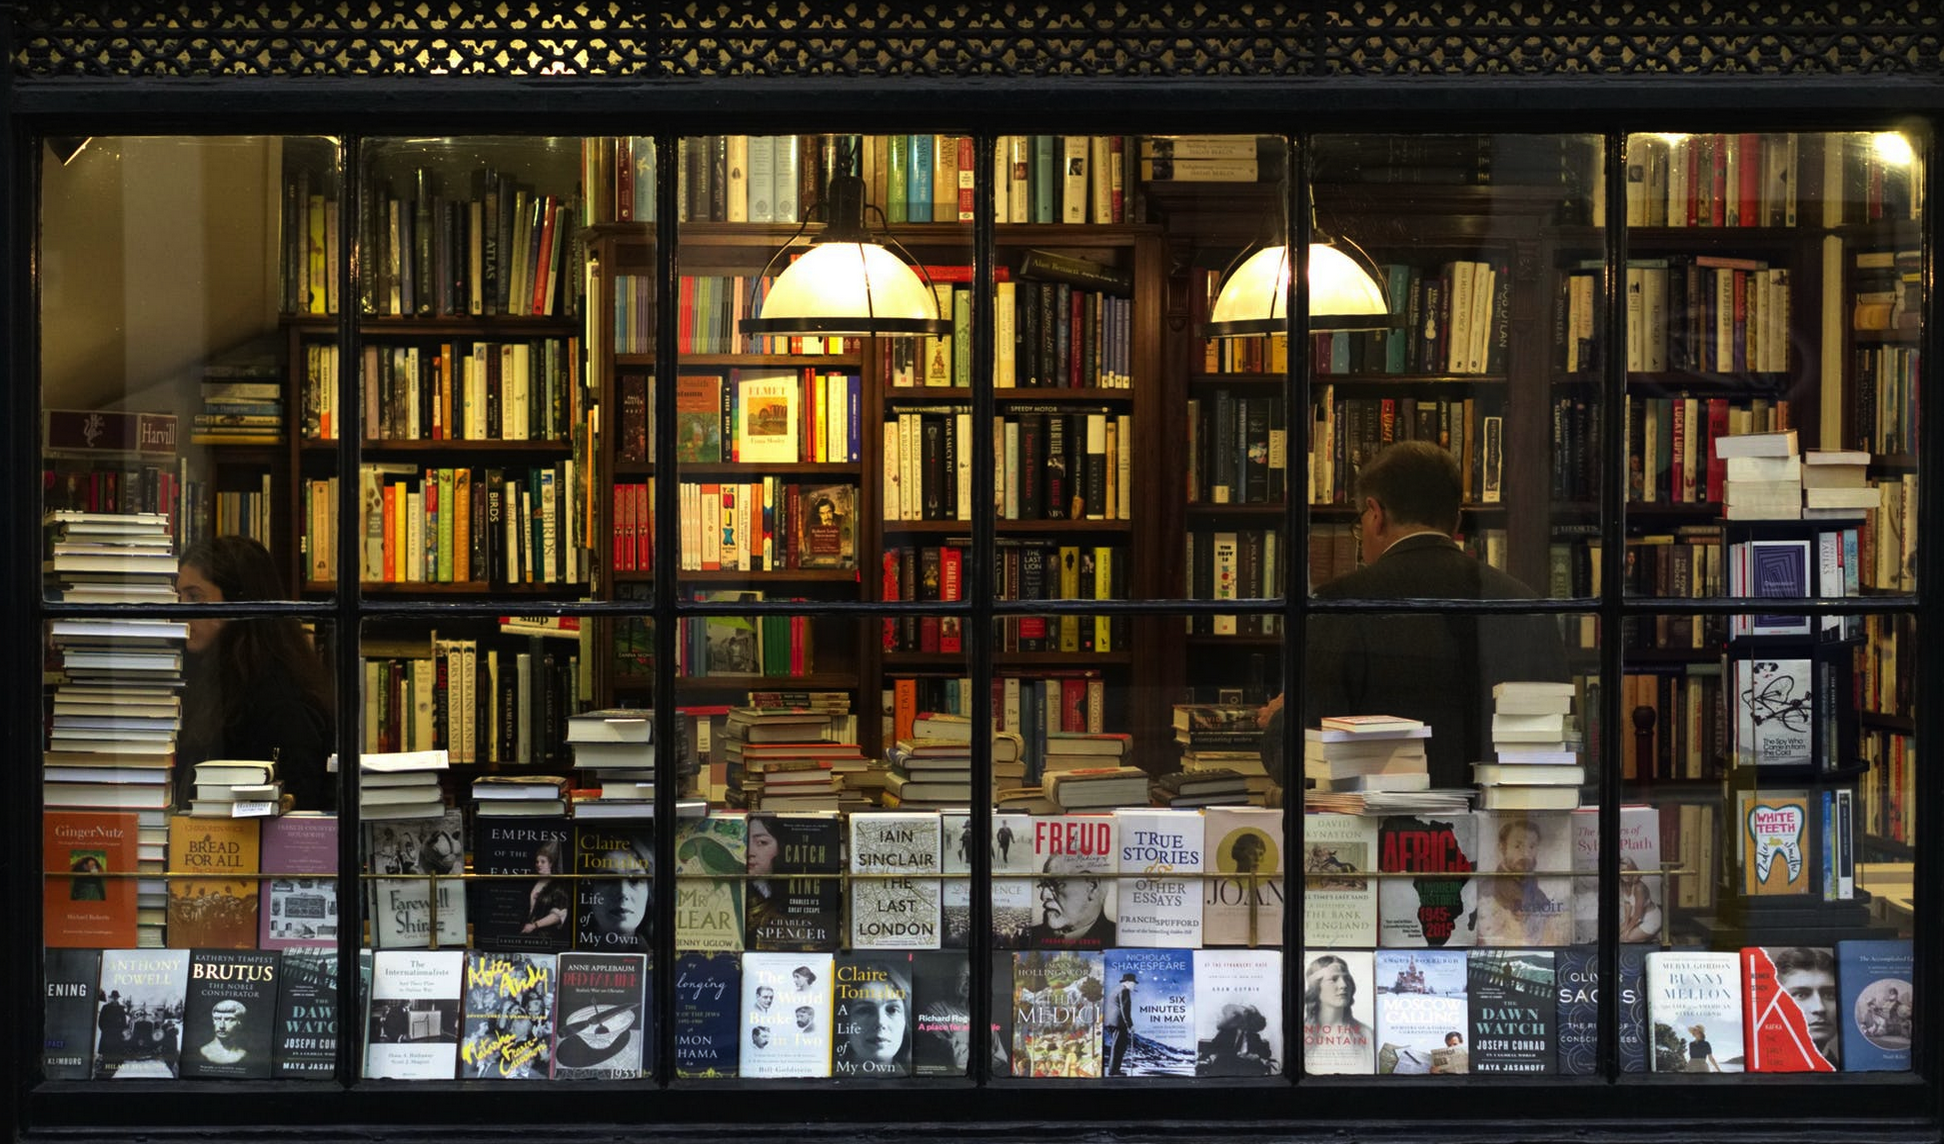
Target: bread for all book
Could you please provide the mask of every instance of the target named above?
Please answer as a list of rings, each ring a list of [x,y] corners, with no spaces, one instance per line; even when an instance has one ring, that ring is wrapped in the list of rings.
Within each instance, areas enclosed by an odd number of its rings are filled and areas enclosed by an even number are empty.
[[[1623,943],[1659,942],[1664,922],[1665,893],[1661,869],[1660,809],[1652,806],[1624,806],[1619,809],[1621,853],[1619,891],[1619,937]],[[1599,809],[1588,806],[1571,813],[1573,869],[1573,943],[1590,944],[1598,940]]]
[[[913,1011],[916,955],[909,952],[881,951],[868,953],[839,953],[834,960],[833,1011],[833,1076],[906,1077],[913,1075]]]
[[[187,1078],[268,1079],[272,1074],[273,1041],[275,1036],[281,959],[276,951],[255,951],[202,949],[193,951],[184,1019],[180,1076]]]
[[[269,876],[260,883],[259,948],[286,949],[335,944],[339,935],[336,878],[316,876],[334,871],[337,866],[337,817],[325,814],[298,812],[264,820],[262,824],[262,871]]]
[[[942,944],[941,885],[938,875],[942,872],[942,822],[938,812],[901,812],[854,813],[850,817],[850,900],[851,946],[855,949],[938,949]]]
[[[725,952],[678,954],[675,965],[675,1007],[673,1015],[675,1042],[675,1070],[678,1077],[693,1079],[721,1078],[738,1076],[742,1040],[749,1036],[742,1031],[741,963],[738,954]]]
[[[366,858],[369,871],[376,875],[431,875],[393,878],[378,877],[371,880],[371,918],[376,948],[428,948],[438,946],[465,947],[467,939],[467,912],[463,881],[465,854],[462,811],[455,807],[446,809],[439,817],[374,822],[366,824]]]
[[[742,955],[741,1075],[745,1077],[827,1077],[831,1075],[834,959],[831,953],[751,952]]]
[[[1447,950],[1378,950],[1375,956],[1377,1040],[1376,1073],[1401,1075],[1458,1074],[1470,1072],[1467,1035],[1469,1027],[1467,951]]]
[[[458,1078],[482,1080],[543,1080],[551,1077],[556,988],[556,955],[546,952],[468,950],[465,965],[463,1025],[458,1054]]]
[[[1395,948],[1467,947],[1474,944],[1473,914],[1475,837],[1473,816],[1467,813],[1441,816],[1391,816],[1380,820],[1378,831],[1378,869],[1385,873],[1411,873],[1418,877],[1381,879],[1378,892],[1380,946]]]
[[[1840,1070],[1842,1029],[1836,957],[1833,948],[1820,946],[1746,947],[1740,953],[1748,1072],[1832,1072]]]
[[[1209,807],[1204,810],[1203,946],[1278,946],[1282,943],[1285,866],[1281,811],[1256,807]]]
[[[1102,1072],[1101,1043],[1104,954],[1097,950],[1068,949],[1050,950],[1035,949],[1014,953],[1012,961],[1012,1075],[1026,1077],[1098,1078]]]
[[[260,859],[260,822],[255,819],[212,819],[180,815],[170,818],[168,868],[174,875],[168,879],[168,943],[170,948],[253,949],[257,947],[259,896],[256,880]]]
[[[624,1080],[637,1078],[652,1069],[653,1024],[649,1018],[647,958],[645,954],[571,951],[557,955],[556,1019],[553,1031],[553,1078],[572,1080]]]
[[[1913,943],[1908,940],[1862,939],[1837,942],[1836,950],[1840,991],[1842,1063],[1843,1071],[1908,1071],[1912,1066],[1915,1012]]]
[[[797,814],[751,814],[748,819],[747,871],[750,877],[745,896],[746,948],[760,950],[834,951],[843,944],[842,823],[834,813]]]
[[[1742,986],[1739,954],[1727,952],[1661,950],[1648,953],[1646,960],[1646,1001],[1651,1030],[1647,1044],[1652,1072],[1702,1074],[1744,1072]]]
[[[273,1049],[273,1076],[279,1079],[330,1079],[335,1073],[340,1018],[337,950],[329,946],[284,949],[278,977],[278,990]]]
[[[735,951],[743,949],[743,880],[746,876],[746,819],[740,812],[711,812],[705,816],[679,819],[676,829],[676,946],[678,950]]]
[[[1320,949],[1374,948],[1378,938],[1378,880],[1363,876],[1376,869],[1378,820],[1360,815],[1314,813],[1304,816],[1304,894],[1303,909],[1305,945]]]
[[[989,849],[991,868],[991,943],[994,949],[1021,948],[1033,919],[1034,904],[1033,819],[1029,814],[997,813],[991,816],[992,837]],[[947,812],[941,815],[944,843],[941,907],[944,930],[942,948],[967,949],[970,936],[971,868],[971,816],[964,812]]]
[[[93,876],[111,873],[132,873],[138,870],[140,815],[133,813],[49,810],[43,813],[43,870],[49,874],[43,886],[43,943],[50,948],[129,948],[137,945],[137,879]]]
[[[1116,809],[1117,870],[1135,877],[1123,878],[1117,892],[1117,942],[1124,947],[1192,949],[1201,947],[1204,905],[1198,876],[1204,865],[1204,816],[1195,810],[1144,809]]]
[[[1551,1075],[1558,1071],[1558,1006],[1555,992],[1557,967],[1555,951],[1475,948],[1469,952],[1467,989],[1470,1021],[1470,1070],[1480,1074]]]
[[[1279,1074],[1284,1050],[1282,996],[1282,952],[1276,949],[1206,949],[1193,951],[1194,1003],[1196,1030],[1196,1077],[1271,1076]]]
[[[379,949],[373,954],[368,1008],[364,1076],[368,1079],[454,1079],[458,1062],[466,950]]]
[[[1109,949],[1104,960],[1103,1074],[1107,1076],[1193,1076],[1196,1056],[1193,956],[1189,949]]]
[[[1571,814],[1553,812],[1493,811],[1473,814],[1479,856],[1476,895],[1475,943],[1479,945],[1524,946],[1564,946],[1573,940]]]
[[[613,953],[646,953],[652,938],[654,853],[653,822],[649,820],[587,821],[574,823],[573,868],[577,878],[574,884],[574,949]]]
[[[1375,1010],[1374,953],[1365,949],[1311,949],[1304,952],[1303,1028],[1304,1070],[1309,1075],[1371,1075],[1374,1067]]]
[[[102,951],[92,1070],[92,1079],[172,1079],[178,1075],[182,1038],[180,1022],[186,1002],[191,951],[187,949],[110,949]]]
[[[42,1063],[43,1076],[50,1080],[85,1080],[89,1078],[96,1016],[96,989],[99,978],[101,950],[89,948],[48,948],[43,955],[42,968],[45,1000]]]

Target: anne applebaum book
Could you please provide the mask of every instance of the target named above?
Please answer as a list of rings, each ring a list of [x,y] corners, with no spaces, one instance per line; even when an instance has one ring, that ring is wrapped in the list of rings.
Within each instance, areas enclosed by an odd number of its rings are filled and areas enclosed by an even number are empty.
[[[1368,950],[1344,949],[1311,949],[1304,952],[1304,1071],[1310,1075],[1369,1075],[1373,1073],[1375,1024],[1374,954]]]
[[[200,948],[255,949],[258,941],[259,892],[255,877],[260,867],[260,822],[256,819],[193,818],[180,814],[169,819],[168,945],[176,949]]]
[[[1380,945],[1388,947],[1465,947],[1474,944],[1470,917],[1474,900],[1473,879],[1465,877],[1474,870],[1474,823],[1471,813],[1439,816],[1394,816],[1381,819],[1378,830],[1379,870],[1386,873],[1413,873],[1420,877],[1382,879],[1378,886]]]
[[[1282,952],[1276,949],[1202,950],[1193,951],[1197,1050],[1195,1075],[1199,1077],[1222,1076],[1271,1076],[1279,1074],[1284,1053],[1282,994]]]
[[[1375,1067],[1378,1074],[1421,1075],[1469,1072],[1469,1022],[1467,953],[1463,950],[1406,950],[1378,950],[1375,957],[1377,1050]]]
[[[1375,878],[1357,876],[1374,871],[1377,854],[1377,820],[1359,815],[1312,813],[1304,818],[1303,909],[1305,944],[1319,949],[1372,948],[1377,944],[1378,884]]]
[[[457,1071],[466,950],[379,949],[373,954],[366,1037],[365,1078],[370,1079],[453,1079]]]
[[[777,952],[750,952],[743,955],[741,1009],[741,1076],[818,1078],[831,1076],[834,960],[832,953]]]
[[[1113,949],[1105,953],[1103,1071],[1105,1076],[1193,1076],[1196,1056],[1193,952],[1181,949]]]
[[[1138,876],[1124,879],[1118,890],[1117,940],[1121,946],[1190,949],[1201,947],[1204,905],[1198,877],[1204,862],[1204,817],[1194,810],[1144,809],[1123,808],[1115,811],[1119,871]]]
[[[703,817],[679,819],[676,829],[676,946],[678,950],[735,951],[743,949],[743,880],[746,876],[746,822],[743,813],[715,811]]]
[[[700,1079],[738,1076],[741,1040],[749,1035],[741,1032],[741,965],[737,953],[680,953],[675,962],[675,1066],[677,1077]]]
[[[466,954],[463,1002],[463,1023],[458,1056],[458,1079],[489,1080],[542,1080],[550,1078],[556,986],[556,955],[547,952],[499,952],[474,949]]]
[[[42,963],[45,990],[44,1029],[42,1071],[48,1080],[88,1080],[95,1027],[95,999],[101,959],[101,950],[76,948],[48,948]]]
[[[262,867],[266,875],[282,875],[263,879],[260,889],[258,946],[263,949],[286,949],[332,944],[338,937],[338,908],[335,877],[316,877],[337,868],[337,817],[299,811],[262,822]]]
[[[1743,1014],[1740,956],[1734,952],[1664,951],[1649,952],[1646,967],[1646,990],[1650,1037],[1648,1048],[1650,1071],[1664,1073],[1738,1073],[1744,1071]]]
[[[93,874],[132,873],[138,869],[139,814],[49,810],[43,814],[43,869],[48,875],[43,888],[43,942],[50,948],[128,948],[137,945],[137,878],[89,877]]]
[[[913,1075],[913,1024],[911,1018],[914,999],[915,953],[883,951],[872,953],[840,953],[834,958],[833,1011],[833,1076],[904,1077]]]
[[[553,1054],[553,1079],[596,1080],[634,1079],[651,1070],[654,1035],[645,1002],[647,985],[646,956],[638,953],[564,952],[557,956],[558,979]]]
[[[1913,943],[1909,940],[1848,940],[1836,944],[1842,1020],[1843,1071],[1908,1071],[1912,1066],[1915,1012],[1913,981]]]
[[[188,949],[110,949],[102,951],[92,1070],[93,1079],[128,1078],[170,1079],[177,1076],[191,953]]]
[[[1103,954],[1097,950],[1066,949],[1033,950],[1014,953],[1012,964],[1012,1070],[1014,1076],[1039,1077],[1099,1078],[1102,1073],[1101,1043],[1103,1023]]]
[[[858,813],[850,815],[850,890],[851,946],[858,949],[937,949],[942,945],[941,880],[936,876],[942,872],[942,822],[937,811]]]
[[[271,1075],[281,959],[276,951],[208,950],[193,950],[184,1024],[180,1075],[185,1078],[268,1079]]]
[[[1837,963],[1831,947],[1747,947],[1740,951],[1748,1072],[1835,1072],[1840,1068],[1842,1024],[1837,984]]]
[[[1556,997],[1556,956],[1554,951],[1476,948],[1468,953],[1468,998],[1470,1022],[1470,1071],[1474,1073],[1548,1075],[1558,1072],[1558,1019]]]
[[[1281,810],[1231,806],[1205,808],[1204,875],[1203,892],[1203,946],[1279,946],[1282,942],[1285,865]]]
[[[339,1027],[338,952],[331,947],[285,949],[278,979],[278,998],[273,1050],[273,1076],[282,1079],[328,1079],[335,1073]]]

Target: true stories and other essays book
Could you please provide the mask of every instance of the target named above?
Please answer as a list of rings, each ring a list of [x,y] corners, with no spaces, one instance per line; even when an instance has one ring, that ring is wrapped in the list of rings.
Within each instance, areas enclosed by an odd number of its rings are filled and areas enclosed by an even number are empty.
[[[644,953],[649,947],[653,915],[654,846],[652,821],[587,821],[575,823],[573,870],[579,876],[574,885],[574,949],[614,953]]]
[[[89,1077],[96,1016],[96,989],[99,978],[101,951],[96,949],[51,948],[46,951],[42,963],[45,997],[42,1071],[48,1080],[85,1080]]]
[[[675,964],[675,1073],[682,1078],[718,1078],[738,1076],[742,1039],[746,1037],[741,1016],[741,968],[739,955],[725,952],[679,954]]]
[[[281,960],[277,951],[193,950],[186,1003],[180,1075],[186,1078],[266,1079],[271,1076]]]
[[[679,819],[676,829],[676,946],[678,950],[734,951],[743,949],[743,880],[746,876],[746,819],[741,813],[713,812],[705,816]]]
[[[1377,856],[1377,821],[1365,816],[1317,813],[1304,816],[1305,854],[1303,864],[1303,908],[1305,944],[1315,948],[1371,948],[1377,944],[1378,884],[1375,878],[1357,876],[1374,870]]]
[[[1468,1040],[1469,1021],[1467,953],[1463,950],[1405,950],[1377,950],[1375,957],[1377,1042],[1376,1071],[1380,1074],[1454,1074],[1470,1072]]]
[[[842,822],[833,814],[751,814],[748,820],[747,870],[751,878],[745,892],[746,948],[757,950],[833,951],[843,944],[842,919]]]
[[[555,952],[568,947],[573,936],[573,891],[568,878],[568,855],[574,851],[571,821],[556,817],[479,817],[475,819],[471,870],[491,877],[471,880],[469,906],[475,944],[481,948],[511,951]]]
[[[1034,892],[1031,815],[998,812],[991,818],[993,834],[989,850],[992,871],[991,922],[993,948],[1021,948],[1033,920]],[[944,836],[942,906],[943,949],[967,949],[970,932],[971,896],[970,814],[948,811],[942,815]]]
[[[1735,1073],[1744,1071],[1742,995],[1740,957],[1735,952],[1659,951],[1648,954],[1646,969],[1646,997],[1651,1030],[1648,1048],[1650,1071],[1670,1073]]]
[[[1305,1072],[1310,1075],[1371,1075],[1374,1067],[1375,1008],[1374,955],[1370,950],[1346,949],[1311,949],[1305,951],[1303,1048]]]
[[[1470,1034],[1470,1070],[1474,1073],[1549,1075],[1558,1072],[1558,1024],[1555,951],[1475,948],[1468,954],[1468,995]]]
[[[374,953],[367,1019],[365,1077],[369,1079],[454,1079],[457,1070],[466,950],[379,949]]]
[[[259,947],[263,949],[303,948],[334,943],[339,935],[336,878],[314,876],[333,871],[337,865],[337,817],[323,814],[292,813],[262,821],[262,871],[271,876],[261,882],[259,912]]]
[[[129,1078],[170,1079],[178,1075],[191,953],[189,949],[110,949],[102,951],[95,1028],[93,1079]]]
[[[371,918],[377,948],[425,948],[433,944],[463,948],[467,940],[467,913],[463,879],[465,854],[462,811],[454,806],[436,818],[391,820],[366,823],[366,858],[370,873],[382,876],[370,880]],[[381,875],[409,875],[389,879]]]
[[[1412,873],[1422,877],[1380,879],[1378,893],[1380,944],[1389,947],[1467,947],[1475,942],[1470,916],[1475,895],[1472,878],[1465,877],[1475,869],[1474,820],[1469,813],[1431,817],[1393,816],[1380,820],[1378,831],[1378,869],[1385,873]]]
[[[941,947],[942,922],[940,874],[942,870],[942,822],[939,814],[922,812],[853,813],[850,817],[850,918],[853,949],[936,949]]]
[[[775,952],[748,952],[742,958],[741,1076],[748,1077],[827,1077],[831,1075],[834,959],[831,953]]]
[[[260,820],[252,819],[194,818],[181,814],[170,819],[168,859],[170,872],[197,874],[168,878],[168,940],[170,948],[253,949],[257,947],[259,896],[256,880],[260,856]]]
[[[832,1075],[886,1078],[913,1076],[913,1051],[914,953],[881,950],[873,953],[840,953],[834,958],[833,985]]]
[[[1492,811],[1473,814],[1480,877],[1476,880],[1475,945],[1556,946],[1571,944],[1573,934],[1571,830],[1570,815],[1556,812]]]
[[[335,1072],[340,1020],[337,950],[329,946],[285,949],[278,977],[278,992],[273,1052],[273,1075],[280,1079],[331,1079]]]
[[[1754,1072],[1832,1072],[1840,1070],[1842,1028],[1835,953],[1831,947],[1807,946],[1783,947],[1745,947],[1741,952],[1747,1071]]]
[[[137,945],[137,879],[90,876],[95,874],[130,873],[138,869],[139,814],[50,810],[43,814],[43,870],[49,874],[43,888],[43,941],[48,948],[128,948]]]
[[[1117,868],[1125,875],[1117,893],[1117,940],[1123,946],[1193,949],[1201,945],[1204,905],[1197,876],[1204,864],[1204,818],[1193,811],[1154,809],[1124,809],[1114,812],[1117,823]]]
[[[1024,1077],[1099,1078],[1103,1072],[1101,1051],[1104,954],[1096,949],[1036,949],[1014,953],[1012,964],[1012,1073]]]
[[[459,1079],[496,1080],[548,1079],[551,1075],[556,991],[556,955],[549,953],[518,951],[503,952],[474,949],[466,954],[463,1002],[463,1023],[458,1058]]]
[[[1123,948],[1106,951],[1104,964],[1103,1073],[1107,1076],[1194,1076],[1196,1048],[1194,968],[1192,951],[1184,949],[1149,949]]]
[[[1842,1062],[1843,1071],[1908,1071],[1912,1066],[1915,1015],[1913,943],[1909,940],[1861,939],[1838,942],[1836,949],[1840,987]]]
[[[1205,808],[1204,873],[1203,887],[1203,946],[1276,946],[1282,944],[1285,862],[1280,810],[1233,806]]]
[[[652,1070],[654,1035],[646,1003],[648,983],[645,954],[568,951],[558,955],[553,1058],[553,1079],[584,1080],[619,1080],[636,1078]]]
[[[1197,1045],[1195,1075],[1199,1077],[1222,1076],[1273,1076],[1280,1071],[1284,1051],[1282,997],[1282,952],[1275,949],[1206,949],[1193,951],[1194,1005]]]

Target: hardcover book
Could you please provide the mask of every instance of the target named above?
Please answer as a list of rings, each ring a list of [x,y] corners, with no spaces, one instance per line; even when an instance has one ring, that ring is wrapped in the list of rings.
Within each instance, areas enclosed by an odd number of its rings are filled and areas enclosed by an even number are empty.
[[[1063,949],[1047,950],[1036,949],[1014,953],[1012,963],[1012,1071],[1014,1076],[1098,1078],[1102,1071],[1101,1045],[1104,955],[1098,950]]]
[[[881,812],[850,815],[851,941],[853,948],[937,949],[942,945],[941,882],[936,876],[942,871],[942,822],[937,812]]]
[[[678,950],[733,951],[743,949],[743,879],[746,875],[746,821],[741,813],[713,812],[704,817],[679,819],[676,829],[676,946]]]
[[[1476,880],[1475,944],[1484,945],[1525,946],[1557,946],[1571,944],[1573,934],[1571,824],[1569,814],[1540,812],[1496,811],[1474,814],[1481,877]]]
[[[912,1007],[915,1025],[912,1056],[914,1076],[967,1076],[973,1043],[970,999],[971,965],[964,952],[921,951],[911,954],[913,978]],[[994,1011],[995,1018],[1003,1014],[1011,1003],[1009,986]],[[1003,960],[995,964],[995,979],[1005,979],[1010,962]],[[1009,1064],[998,1069],[998,1075],[1007,1075]]]
[[[800,523],[796,543],[798,567],[808,569],[846,569],[856,567],[856,489],[852,484],[804,487],[799,494],[797,519]]]
[[[193,818],[180,814],[170,819],[168,865],[170,871],[212,875],[192,877],[176,876],[168,879],[168,940],[170,948],[254,949],[257,945],[259,894],[254,876],[259,870],[260,822],[256,819]]]
[[[365,1070],[366,1079],[454,1079],[457,1069],[466,950],[379,949],[373,955],[367,1019]]]
[[[1598,1076],[1598,1032],[1599,962],[1598,949],[1577,946],[1557,951],[1554,1000],[1557,1035],[1557,1065],[1560,1075]],[[1623,1010],[1620,1021],[1625,1024],[1627,1015]]]
[[[96,949],[50,948],[45,952],[42,965],[45,991],[44,1029],[42,1071],[48,1080],[85,1080],[89,1078],[96,1014],[96,993],[102,952]]]
[[[1738,823],[1736,856],[1742,870],[1742,892],[1751,895],[1806,895],[1815,888],[1810,874],[1815,864],[1810,851],[1810,794],[1805,791],[1768,790],[1736,791]]]
[[[778,953],[750,952],[743,955],[742,972],[741,1076],[748,1077],[827,1077],[831,1075],[834,959],[830,953]]]
[[[466,897],[461,876],[464,871],[463,817],[456,806],[437,818],[384,821],[366,824],[367,864],[372,874],[433,875],[438,877],[376,878],[371,883],[373,932],[378,949],[467,945]]]
[[[285,949],[279,974],[275,1037],[273,1047],[273,1075],[280,1079],[329,1079],[334,1075],[340,1023],[337,950],[327,947]]]
[[[1470,1027],[1470,1068],[1473,1073],[1548,1075],[1558,1072],[1558,1017],[1556,997],[1556,956],[1554,951],[1521,951],[1479,948],[1468,951],[1468,996]]]
[[[336,878],[313,876],[337,869],[337,818],[331,815],[295,813],[265,820],[262,825],[262,861],[264,874],[284,876],[267,878],[261,883],[259,911],[259,948],[284,949],[334,944],[339,936]]]
[[[1203,892],[1203,946],[1279,946],[1282,942],[1285,875],[1281,811],[1252,807],[1210,807],[1205,810],[1204,875]]]
[[[751,371],[736,371],[735,460],[739,462],[792,463],[799,461],[798,437],[800,389],[796,377],[790,373],[758,373]]]
[[[272,1045],[277,1024],[279,953],[272,951],[204,950],[193,951],[184,1019],[180,1076],[193,1078],[269,1079],[272,1072]]]
[[[1619,952],[1619,1051],[1621,1072],[1640,1073],[1650,1071],[1648,1055],[1650,1031],[1647,1009],[1645,962],[1649,949],[1642,947],[1622,947]]]
[[[1371,1075],[1374,1068],[1375,1012],[1374,954],[1368,950],[1311,950],[1305,951],[1304,1010],[1304,1071],[1310,1075]]]
[[[1462,876],[1474,871],[1474,821],[1469,813],[1434,817],[1391,816],[1381,820],[1378,828],[1379,870],[1385,873],[1409,873],[1421,875],[1410,879],[1394,878],[1380,880],[1378,893],[1380,945],[1394,948],[1417,947],[1465,947],[1474,944],[1473,921],[1474,879]]]
[[[1197,876],[1204,864],[1204,817],[1194,810],[1116,809],[1117,867],[1122,873],[1139,875],[1124,880],[1117,893],[1117,941],[1121,946],[1193,949],[1202,946],[1203,903]]]
[[[1282,952],[1274,949],[1228,950],[1201,950],[1193,951],[1194,1000],[1197,1046],[1195,1076],[1277,1076],[1283,1059]]]
[[[675,963],[675,1066],[677,1076],[685,1078],[721,1078],[738,1076],[741,1040],[747,1035],[741,1033],[741,965],[737,953],[680,953]]]
[[[110,949],[102,951],[95,1028],[92,1079],[175,1079],[181,1054],[181,1022],[186,1002],[191,951],[185,949]]]
[[[715,463],[722,460],[722,430],[721,377],[685,373],[678,376],[676,387],[676,461],[680,463]]]
[[[579,876],[574,886],[574,947],[579,950],[615,953],[645,953],[652,941],[654,853],[652,821],[587,821],[574,823],[574,873]]]
[[[550,953],[475,950],[467,951],[465,966],[463,1027],[458,1052],[459,1079],[496,1080],[549,1079],[551,1072],[556,986],[556,958]]]
[[[1193,954],[1185,949],[1122,949],[1107,950],[1104,965],[1106,995],[1103,1019],[1103,1071],[1106,1076],[1194,1076],[1196,1055]]]
[[[1746,947],[1741,951],[1744,1016],[1748,1072],[1835,1072],[1841,1066],[1841,1017],[1837,983],[1837,963],[1831,947]]]
[[[1649,953],[1646,960],[1646,999],[1652,1034],[1648,1048],[1651,1071],[1661,1073],[1736,1073],[1744,1071],[1741,971],[1738,953],[1664,950]]]
[[[746,946],[758,950],[836,950],[842,943],[842,822],[833,814],[753,814],[748,818],[747,835]]]
[[[43,812],[43,870],[64,877],[46,877],[43,889],[43,942],[49,948],[129,948],[137,945],[137,880],[129,878],[97,878],[94,874],[135,872],[138,868],[139,814],[51,810]]]
[[[1377,854],[1377,820],[1357,815],[1312,813],[1305,816],[1304,896],[1303,907],[1305,944],[1320,949],[1372,948],[1377,944],[1378,880],[1356,875],[1374,870]]]
[[[1765,766],[1805,766],[1813,762],[1812,741],[1813,700],[1810,659],[1734,659],[1733,685],[1735,709],[1737,758],[1740,765]]]
[[[1619,921],[1620,941],[1628,943],[1659,942],[1665,901],[1661,868],[1660,809],[1650,806],[1624,806],[1620,808],[1621,860]],[[1598,936],[1599,810],[1591,807],[1571,812],[1573,851],[1573,943],[1594,944]]]
[[[648,986],[647,959],[644,954],[570,951],[557,955],[557,994],[553,1052],[553,1079],[584,1080],[619,1080],[636,1078],[652,1070],[653,1027],[646,1004]]]
[[[992,815],[993,838],[989,849],[992,874],[991,905],[991,941],[994,948],[1020,948],[1033,921],[1035,892],[1031,815],[999,813]],[[942,815],[945,844],[943,857],[942,916],[944,928],[943,947],[951,950],[968,948],[971,903],[970,814],[948,811]]]
[[[914,953],[879,952],[838,954],[834,959],[833,1046],[833,1076],[904,1077],[913,1075],[913,1049]]]
[[[568,946],[574,931],[572,917],[573,893],[566,875],[568,854],[573,844],[572,823],[562,817],[476,817],[471,867],[473,873],[494,876],[470,881],[470,915],[477,947],[508,951],[555,952]]]
[[[1375,956],[1377,1049],[1376,1073],[1406,1075],[1467,1073],[1470,1068],[1466,1034],[1469,1022],[1467,953],[1463,950],[1378,950]]]
[[[1906,1071],[1911,1068],[1914,1034],[1913,943],[1908,940],[1848,940],[1836,944],[1842,1020],[1842,1067],[1844,1071]]]

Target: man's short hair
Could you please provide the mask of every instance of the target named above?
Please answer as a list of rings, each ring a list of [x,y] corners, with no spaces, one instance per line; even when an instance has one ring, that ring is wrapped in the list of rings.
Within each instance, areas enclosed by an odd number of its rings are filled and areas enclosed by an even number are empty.
[[[247,1008],[243,1002],[235,999],[224,999],[216,1002],[211,1009],[212,1014],[222,1014],[240,1017],[247,1013]]]
[[[1501,824],[1498,833],[1499,840],[1502,845],[1515,830],[1529,833],[1534,840],[1538,841],[1543,839],[1543,833],[1539,826],[1530,820],[1523,818],[1511,818]]]
[[[1427,526],[1449,534],[1458,527],[1462,496],[1462,482],[1457,460],[1446,450],[1428,441],[1411,440],[1395,443],[1381,451],[1357,473],[1357,498],[1376,498],[1394,524]]]
[[[1804,971],[1826,972],[1832,975],[1836,973],[1836,963],[1831,949],[1815,947],[1787,947],[1777,951],[1772,957],[1777,977],[1792,973]]]

